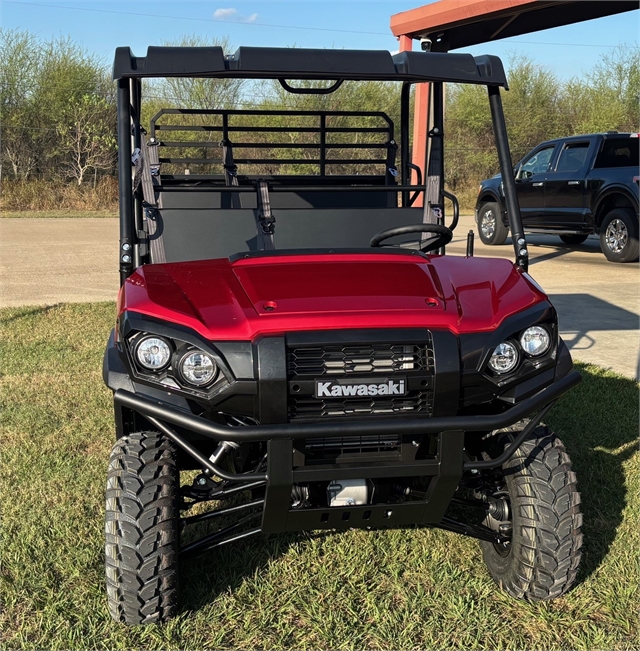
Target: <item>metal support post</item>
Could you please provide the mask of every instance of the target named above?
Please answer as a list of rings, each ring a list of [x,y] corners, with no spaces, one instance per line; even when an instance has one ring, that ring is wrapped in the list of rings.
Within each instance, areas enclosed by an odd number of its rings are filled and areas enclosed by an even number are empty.
[[[117,81],[117,108],[119,196],[120,230],[119,255],[120,283],[123,284],[126,279],[133,271],[134,216],[132,186],[131,100],[130,79],[124,78]]]
[[[493,126],[498,154],[511,235],[516,259],[516,265],[526,272],[528,268],[528,254],[517,196],[505,122],[499,87],[489,85],[488,90]]]

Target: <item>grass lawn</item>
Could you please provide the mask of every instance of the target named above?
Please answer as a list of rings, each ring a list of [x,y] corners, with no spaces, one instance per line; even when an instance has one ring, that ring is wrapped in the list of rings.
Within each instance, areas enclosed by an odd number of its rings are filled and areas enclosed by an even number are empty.
[[[118,218],[118,211],[106,210],[89,210],[81,211],[67,210],[23,211],[6,211],[4,210],[0,212],[0,218],[89,218]]]
[[[131,628],[113,623],[108,616],[103,577],[103,501],[107,462],[113,439],[111,396],[101,381],[101,356],[114,318],[114,304],[92,304],[3,310],[1,489],[3,497],[0,644],[5,649],[197,649],[209,648],[316,649],[637,649],[640,530],[640,455],[637,451],[638,419],[638,384],[592,366],[581,366],[584,383],[563,399],[546,420],[562,437],[573,459],[582,496],[585,542],[583,564],[576,587],[565,597],[545,604],[516,601],[495,587],[483,565],[477,541],[435,530],[295,534],[252,539],[202,556],[183,566],[181,615],[167,625]]]

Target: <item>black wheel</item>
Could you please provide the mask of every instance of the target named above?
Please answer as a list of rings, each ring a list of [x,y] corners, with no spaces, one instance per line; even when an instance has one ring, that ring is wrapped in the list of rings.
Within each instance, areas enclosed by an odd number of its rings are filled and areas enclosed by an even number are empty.
[[[501,522],[491,521],[493,516],[489,516],[487,524],[504,532],[510,532],[510,540],[503,545],[480,542],[485,562],[494,580],[512,596],[532,600],[548,600],[563,595],[574,583],[581,557],[582,536],[581,529],[580,497],[569,457],[562,443],[550,429],[542,425],[534,430],[530,437],[502,467],[495,497],[502,500],[499,518]],[[498,447],[502,450],[513,438],[506,434]]]
[[[601,248],[605,256],[609,261],[623,263],[637,261],[639,256],[638,229],[638,218],[630,208],[615,208],[606,215],[600,229],[600,238]]]
[[[566,244],[571,245],[578,245],[582,243],[587,239],[588,235],[575,234],[573,235],[560,235],[560,239]]]
[[[114,620],[131,625],[165,621],[175,615],[177,606],[179,537],[179,507],[178,503],[179,477],[176,461],[176,453],[172,443],[155,432],[140,432],[124,437],[117,441],[112,450],[108,472],[106,496],[105,551],[106,579],[109,610]]]
[[[508,228],[503,224],[501,211],[499,205],[493,202],[489,202],[482,205],[478,214],[478,233],[481,240],[484,244],[491,245],[503,245],[508,235]]]

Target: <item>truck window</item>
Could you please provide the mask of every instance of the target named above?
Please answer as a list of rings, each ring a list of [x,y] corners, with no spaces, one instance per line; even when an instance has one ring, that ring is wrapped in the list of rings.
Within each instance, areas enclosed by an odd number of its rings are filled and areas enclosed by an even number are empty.
[[[518,177],[520,179],[529,178],[535,174],[547,172],[549,164],[555,145],[553,145],[540,150],[524,162],[521,167]]]
[[[639,138],[634,138],[626,137],[624,138],[609,138],[605,139],[595,162],[594,168],[638,167],[639,163]]]
[[[575,172],[580,170],[583,166],[586,159],[589,146],[588,141],[584,143],[575,143],[567,144],[561,153],[556,169],[557,172]]]

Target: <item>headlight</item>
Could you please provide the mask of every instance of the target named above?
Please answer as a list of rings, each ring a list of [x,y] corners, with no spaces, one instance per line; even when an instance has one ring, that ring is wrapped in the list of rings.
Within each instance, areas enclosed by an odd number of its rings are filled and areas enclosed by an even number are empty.
[[[201,351],[193,350],[183,356],[179,365],[180,372],[184,380],[189,383],[196,386],[203,386],[211,382],[215,377],[217,373],[217,366],[213,359],[207,354]]]
[[[526,329],[522,334],[520,340],[521,347],[526,354],[532,356],[540,356],[549,350],[551,342],[550,335],[546,329],[540,326],[534,326]]]
[[[155,371],[161,370],[168,365],[171,355],[171,349],[169,345],[165,340],[152,336],[141,339],[138,343],[135,350],[136,358],[140,365],[147,369]]]
[[[514,369],[518,362],[518,352],[515,346],[508,342],[503,342],[496,347],[489,361],[489,367],[495,372],[499,374],[507,373]]]

